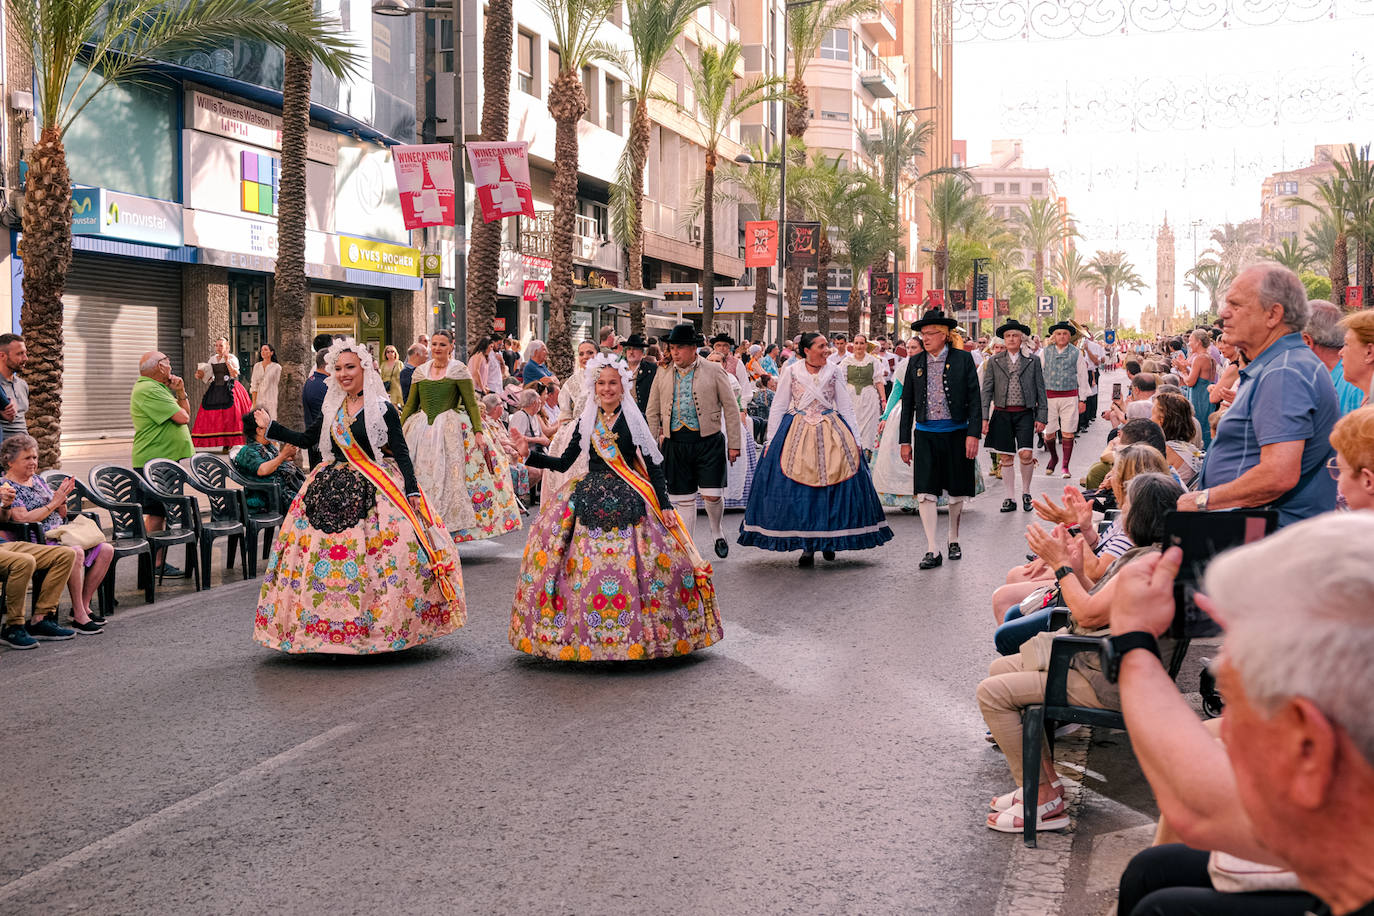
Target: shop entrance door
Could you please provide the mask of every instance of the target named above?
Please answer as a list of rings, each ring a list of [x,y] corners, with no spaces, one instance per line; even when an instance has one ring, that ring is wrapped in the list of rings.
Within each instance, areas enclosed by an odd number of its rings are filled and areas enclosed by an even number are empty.
[[[228,279],[231,350],[239,359],[241,376],[246,388],[252,370],[260,358],[260,349],[263,343],[272,343],[267,338],[267,279],[266,275],[238,274],[230,273]]]

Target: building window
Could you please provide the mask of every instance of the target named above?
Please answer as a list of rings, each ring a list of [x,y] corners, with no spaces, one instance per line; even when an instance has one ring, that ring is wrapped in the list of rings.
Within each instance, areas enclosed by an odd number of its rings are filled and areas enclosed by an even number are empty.
[[[1034,182],[1031,186],[1031,190],[1032,194],[1044,194],[1044,186],[1043,182]]]
[[[850,60],[849,37],[849,29],[833,29],[823,39],[817,55],[822,59],[845,61]]]
[[[548,84],[551,88],[553,84],[557,79],[562,69],[561,55],[558,49],[550,44],[548,51]]]
[[[591,67],[584,67],[581,72],[581,80],[587,104],[583,119],[592,123],[597,123],[594,89],[595,84],[594,73]]]
[[[1006,189],[1006,185],[1005,182],[995,182],[993,186],[993,193],[998,194],[1005,193]]]
[[[603,240],[608,237],[608,228],[609,214],[608,207],[604,204],[592,201],[579,200],[576,221],[576,234],[585,238]]]
[[[517,35],[517,74],[516,87],[519,91],[533,95],[534,77],[533,61],[534,55],[534,36],[527,32],[520,30]]]
[[[1021,191],[1021,186],[1019,182],[1011,182],[1010,185],[1010,193],[1014,195],[1019,195]]]
[[[622,101],[619,81],[608,74],[605,78],[605,93],[604,98],[605,112],[604,125],[607,130],[620,135],[622,131]]]

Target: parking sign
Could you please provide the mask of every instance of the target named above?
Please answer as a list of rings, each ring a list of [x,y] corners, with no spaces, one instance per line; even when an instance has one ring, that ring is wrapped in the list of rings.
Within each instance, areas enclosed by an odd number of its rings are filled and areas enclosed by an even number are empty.
[[[1040,296],[1038,299],[1037,313],[1041,315],[1053,315],[1055,308],[1055,301],[1053,296]]]

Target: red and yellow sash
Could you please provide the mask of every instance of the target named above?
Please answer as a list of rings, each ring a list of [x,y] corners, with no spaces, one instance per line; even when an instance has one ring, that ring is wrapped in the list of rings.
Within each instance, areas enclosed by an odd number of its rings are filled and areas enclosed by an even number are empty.
[[[599,417],[592,438],[596,451],[611,469],[637,492],[644,501],[649,512],[671,533],[692,562],[696,589],[703,602],[714,595],[713,568],[699,553],[692,539],[683,528],[681,521],[674,512],[671,524],[663,514],[641,458],[636,455],[636,466],[632,469],[619,447],[613,430],[607,430]]]
[[[447,601],[456,601],[457,594],[450,578],[456,567],[445,552],[434,548],[428,535],[428,527],[439,524],[423,494],[420,494],[420,512],[418,516],[406,496],[387,472],[367,455],[352,435],[346,410],[341,409],[335,418],[331,430],[332,438],[350,464],[367,478],[382,495],[404,514],[414,529],[420,546],[428,560],[428,566],[436,578],[442,593]]]

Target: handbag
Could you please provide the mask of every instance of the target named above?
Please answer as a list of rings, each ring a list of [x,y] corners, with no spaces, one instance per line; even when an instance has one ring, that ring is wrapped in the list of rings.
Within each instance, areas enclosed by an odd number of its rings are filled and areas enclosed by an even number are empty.
[[[1250,862],[1220,851],[1212,851],[1208,861],[1208,872],[1215,890],[1222,893],[1289,892],[1303,891],[1299,879],[1294,872],[1274,866]]]
[[[55,527],[46,532],[47,539],[55,539],[65,547],[78,547],[86,551],[106,542],[104,534],[98,524],[85,515],[76,515],[65,523]]]

